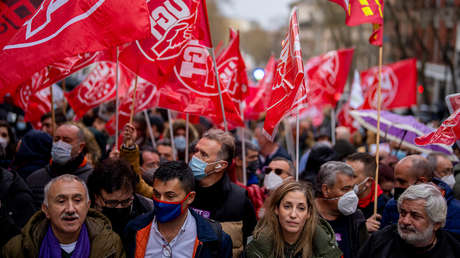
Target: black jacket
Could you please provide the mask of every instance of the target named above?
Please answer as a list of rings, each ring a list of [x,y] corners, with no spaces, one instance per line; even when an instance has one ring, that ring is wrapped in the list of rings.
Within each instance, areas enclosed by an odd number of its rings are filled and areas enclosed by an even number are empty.
[[[436,232],[437,241],[435,245],[431,250],[424,252],[408,244],[402,239],[400,237],[397,231],[397,224],[389,225],[383,229],[372,234],[372,235],[361,248],[357,257],[360,258],[366,258],[370,257],[375,258],[388,258],[409,257],[426,258],[430,257],[437,258],[452,258],[460,256],[460,235],[446,231],[441,229]]]
[[[377,213],[381,215],[383,214],[383,211],[387,202],[391,199],[382,193],[377,199],[378,200],[377,207]],[[375,202],[370,202],[369,205],[363,208],[359,207],[359,208],[363,213],[364,217],[367,219],[373,215],[374,203]]]

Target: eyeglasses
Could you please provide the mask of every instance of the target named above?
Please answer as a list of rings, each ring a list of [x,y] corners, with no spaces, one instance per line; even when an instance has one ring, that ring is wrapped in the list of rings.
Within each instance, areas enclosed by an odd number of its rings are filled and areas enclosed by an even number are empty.
[[[263,170],[265,174],[268,174],[273,171],[276,173],[274,174],[280,175],[284,172],[285,172],[287,171],[278,168],[274,169],[276,168],[265,167]]]
[[[105,200],[101,195],[101,198],[105,204],[106,207],[110,208],[114,208],[118,206],[119,205],[124,208],[128,207],[129,206],[133,203],[134,198],[133,196],[127,199],[123,200]]]

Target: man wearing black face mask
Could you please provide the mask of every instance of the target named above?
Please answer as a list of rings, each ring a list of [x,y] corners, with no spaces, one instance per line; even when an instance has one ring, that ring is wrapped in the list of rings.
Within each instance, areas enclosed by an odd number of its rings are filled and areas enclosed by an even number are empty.
[[[257,171],[260,165],[258,158],[259,152],[258,147],[248,141],[245,141],[246,166],[247,184],[245,185],[249,186],[254,184],[259,185],[259,179],[257,173]],[[243,157],[242,142],[237,140],[236,145],[236,151],[234,161],[235,174],[231,176],[232,181],[236,182],[243,183]],[[233,173],[229,173],[229,175]]]
[[[388,225],[392,225],[397,223],[399,218],[399,213],[397,207],[397,201],[399,197],[409,186],[421,183],[430,183],[435,185],[440,190],[447,202],[447,214],[446,223],[444,227],[445,230],[456,233],[460,233],[460,222],[458,219],[460,216],[460,201],[456,200],[450,187],[444,182],[438,178],[434,177],[434,173],[433,168],[427,159],[419,155],[410,155],[401,160],[396,164],[394,176],[395,178],[394,198],[387,202],[383,212],[381,224],[383,228]]]
[[[153,209],[153,201],[134,193],[138,177],[129,164],[119,159],[107,159],[97,164],[93,172],[88,179],[88,186],[92,201],[92,206],[108,217],[112,224],[112,230],[121,235],[128,221],[136,217]]]
[[[87,161],[85,156],[86,152],[85,148],[86,144],[83,131],[80,127],[73,123],[68,122],[58,127],[55,132],[51,152],[52,162],[43,168],[37,170],[29,175],[26,180],[32,192],[36,209],[40,209],[43,198],[44,190],[45,186],[51,179],[64,174],[71,174],[77,176],[86,182],[93,169],[91,165]]]

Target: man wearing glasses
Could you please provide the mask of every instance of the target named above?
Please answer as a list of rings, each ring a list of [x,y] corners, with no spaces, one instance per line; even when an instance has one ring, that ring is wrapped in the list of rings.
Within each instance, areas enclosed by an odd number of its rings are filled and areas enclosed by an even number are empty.
[[[153,209],[153,201],[133,192],[137,182],[137,175],[132,169],[130,165],[124,161],[119,159],[107,159],[96,165],[95,169],[88,179],[88,186],[90,190],[93,207],[103,213],[111,221],[113,230],[121,236],[124,229],[129,220],[130,220]]]
[[[280,185],[281,185],[284,180],[294,177],[295,169],[293,163],[289,160],[285,158],[281,157],[276,157],[270,162],[268,166],[263,168],[265,174],[264,181],[264,185],[267,190],[271,191],[275,189]]]

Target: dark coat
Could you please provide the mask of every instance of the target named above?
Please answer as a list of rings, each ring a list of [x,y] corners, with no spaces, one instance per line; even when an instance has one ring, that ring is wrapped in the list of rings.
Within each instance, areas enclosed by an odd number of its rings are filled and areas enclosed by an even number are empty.
[[[200,242],[197,248],[195,257],[200,258],[216,257],[229,258],[232,256],[232,243],[230,238],[226,233],[222,232],[219,234],[213,229],[212,222],[215,225],[220,227],[218,223],[210,221],[201,217],[191,210],[190,211],[196,221],[197,231],[197,237]],[[127,253],[127,257],[134,257],[138,241],[141,241],[136,238],[139,231],[150,226],[154,218],[154,211],[142,215],[129,222],[125,230],[125,248]]]
[[[87,227],[90,243],[90,258],[101,258],[110,257],[112,258],[125,257],[125,254],[122,243],[118,235],[112,231],[110,221],[100,213],[92,209],[89,209],[85,223]],[[2,251],[3,258],[19,258],[38,257],[42,241],[48,229],[49,221],[41,210],[40,211],[35,214],[32,217],[24,227],[21,234],[10,240],[4,247]]]
[[[434,183],[444,191],[444,197],[447,203],[447,212],[446,223],[444,227],[444,230],[460,234],[460,201],[454,198],[453,192],[449,186],[442,181],[434,177],[432,181]],[[399,213],[397,209],[397,201],[392,198],[386,205],[382,215],[381,228],[397,223],[399,219]]]
[[[387,202],[391,199],[382,193],[377,199],[378,200],[377,207],[377,213],[381,215],[383,215],[382,214]],[[375,202],[370,202],[369,205],[363,208],[359,207],[359,208],[363,213],[363,214],[366,219],[372,216],[373,215],[374,203]]]
[[[10,217],[16,226],[22,228],[27,222],[34,213],[35,212],[35,208],[33,204],[32,194],[29,188],[22,178],[14,171],[9,171],[5,169],[1,169],[0,174],[0,200],[1,204],[0,213],[0,218]]]
[[[85,165],[74,170],[70,171],[59,171],[59,174],[51,172],[50,165],[45,166],[45,167],[34,172],[28,177],[26,181],[28,185],[32,192],[33,198],[33,203],[37,210],[39,210],[43,201],[44,197],[44,186],[54,178],[60,175],[67,174],[72,174],[79,177],[86,182],[89,175],[92,173],[93,169],[90,164],[85,164]]]
[[[422,253],[418,253],[418,250],[404,241],[399,235],[397,231],[397,225],[394,224],[372,234],[372,235],[361,248],[357,257],[360,258],[366,258],[370,257],[375,258],[398,258],[409,257],[426,258],[431,257],[436,258],[440,257],[445,258],[452,258],[457,257],[460,253],[460,235],[446,231],[441,229],[436,232],[437,242],[433,248],[430,251]]]

